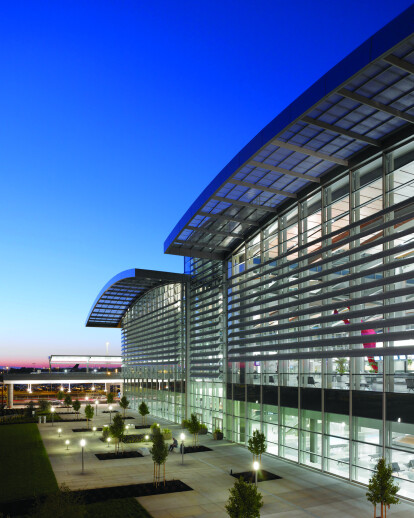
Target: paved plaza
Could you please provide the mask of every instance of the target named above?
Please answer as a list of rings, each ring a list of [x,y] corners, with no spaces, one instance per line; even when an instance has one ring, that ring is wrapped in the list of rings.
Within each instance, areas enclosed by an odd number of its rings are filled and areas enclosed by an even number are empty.
[[[166,476],[168,480],[179,479],[189,485],[194,491],[138,498],[139,502],[156,518],[223,518],[227,516],[224,507],[229,495],[228,490],[234,483],[235,479],[229,475],[231,468],[235,473],[251,469],[252,457],[246,449],[227,441],[214,441],[210,434],[200,437],[200,443],[213,449],[214,451],[185,455],[183,466],[181,454],[176,452],[169,455],[166,465]],[[373,508],[366,501],[364,488],[351,485],[338,480],[265,455],[262,459],[262,467],[282,477],[282,479],[258,483],[258,487],[263,496],[264,504],[261,511],[261,517],[294,518],[337,518],[341,516],[360,518],[373,517]],[[152,482],[153,466],[151,457],[99,461],[94,453],[113,451],[113,444],[109,448],[100,441],[101,433],[74,433],[71,429],[86,427],[86,422],[55,423],[53,427],[50,423],[38,425],[56,477],[59,484],[65,483],[70,489],[82,489]],[[404,502],[388,511],[389,518],[412,518],[414,514],[414,505]],[[106,405],[99,405],[98,415],[93,421],[93,426],[101,426],[109,421],[109,414],[103,414],[101,410],[106,410]],[[85,473],[81,475],[81,449],[79,444],[82,437],[88,441],[85,450]],[[182,430],[179,426],[159,420],[160,424],[173,430],[173,434],[177,439]],[[141,424],[141,418],[137,412],[130,410],[127,414],[136,418],[125,423]],[[143,444],[124,444],[125,450],[135,450]],[[65,445],[65,439],[70,439],[69,451]],[[62,427],[62,434],[59,438],[57,430]],[[143,433],[140,429],[131,433]],[[192,437],[188,437],[188,444],[192,442]]]

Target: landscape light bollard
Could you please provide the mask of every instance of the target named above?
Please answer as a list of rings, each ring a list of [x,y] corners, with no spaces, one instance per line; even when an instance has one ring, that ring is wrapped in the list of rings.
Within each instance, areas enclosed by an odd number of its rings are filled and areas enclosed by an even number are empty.
[[[84,472],[84,448],[86,444],[86,442],[83,438],[80,442],[80,445],[82,449],[82,475]]]
[[[92,428],[93,431],[94,436],[97,429],[95,426]]]
[[[145,440],[148,441],[149,440],[149,436],[147,435],[145,435]]]
[[[57,432],[58,430],[58,437],[62,437],[61,436],[62,429],[60,428],[58,428]]]
[[[255,484],[257,488],[257,473],[259,469],[259,462],[255,461],[253,464],[253,468],[255,472]]]
[[[109,446],[111,439],[109,436],[107,439],[107,446],[109,449]]]
[[[111,423],[111,416],[113,407],[111,405],[108,407],[110,414],[110,425]]]
[[[68,439],[65,441],[66,446],[66,450],[69,450],[69,446],[70,442]]]
[[[54,415],[55,409],[52,405],[51,409],[52,417],[52,426],[54,426]]]
[[[185,434],[183,433],[182,432],[180,436],[181,440],[181,446],[182,460],[182,464],[183,466],[184,452],[184,446]]]

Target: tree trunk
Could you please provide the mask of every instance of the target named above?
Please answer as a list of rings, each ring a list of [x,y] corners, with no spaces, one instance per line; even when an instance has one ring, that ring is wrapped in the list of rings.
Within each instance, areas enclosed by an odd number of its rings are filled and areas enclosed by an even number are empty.
[[[381,518],[384,518],[383,509],[384,505],[383,507],[383,502],[381,502]]]
[[[165,462],[163,466],[164,466],[164,475],[163,473],[164,477],[164,488],[165,486]]]

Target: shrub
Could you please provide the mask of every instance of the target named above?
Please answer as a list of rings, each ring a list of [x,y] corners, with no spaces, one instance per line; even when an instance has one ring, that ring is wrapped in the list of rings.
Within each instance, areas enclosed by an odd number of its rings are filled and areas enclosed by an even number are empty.
[[[158,423],[153,423],[150,427],[151,432],[152,434],[156,434],[160,432],[160,428]]]
[[[189,424],[189,420],[185,419],[183,419],[182,422],[182,428],[187,429]]]
[[[243,477],[240,477],[235,483],[233,487],[229,489],[230,496],[225,508],[230,518],[260,518],[260,509],[263,505],[262,495],[258,491],[256,485],[244,481]]]

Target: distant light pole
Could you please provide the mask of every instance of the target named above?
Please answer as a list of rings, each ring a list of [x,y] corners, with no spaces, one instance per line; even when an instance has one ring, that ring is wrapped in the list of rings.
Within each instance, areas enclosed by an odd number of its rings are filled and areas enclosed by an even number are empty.
[[[255,461],[253,464],[253,468],[255,472],[255,484],[257,488],[257,473],[259,469],[260,465],[259,466],[259,462]]]
[[[82,449],[82,475],[84,472],[84,448],[86,444],[85,438],[80,441],[80,445]]]
[[[58,430],[58,437],[62,437],[61,436],[62,429],[60,428],[58,428],[57,432]]]
[[[54,425],[54,417],[55,407],[52,406],[51,408],[52,418],[52,428]]]
[[[107,446],[109,449],[109,446],[111,439],[109,436],[107,439]]]
[[[181,442],[181,446],[182,460],[182,464],[183,466],[184,452],[184,446],[185,434],[183,433],[182,432],[180,436]]]
[[[97,429],[97,427],[95,426],[92,428],[93,431],[94,436]]]
[[[109,405],[108,410],[109,408],[110,414],[110,425],[111,423],[111,416],[113,408],[112,405]]]
[[[70,450],[69,449],[70,440],[67,439],[65,442],[66,446],[66,450]]]

